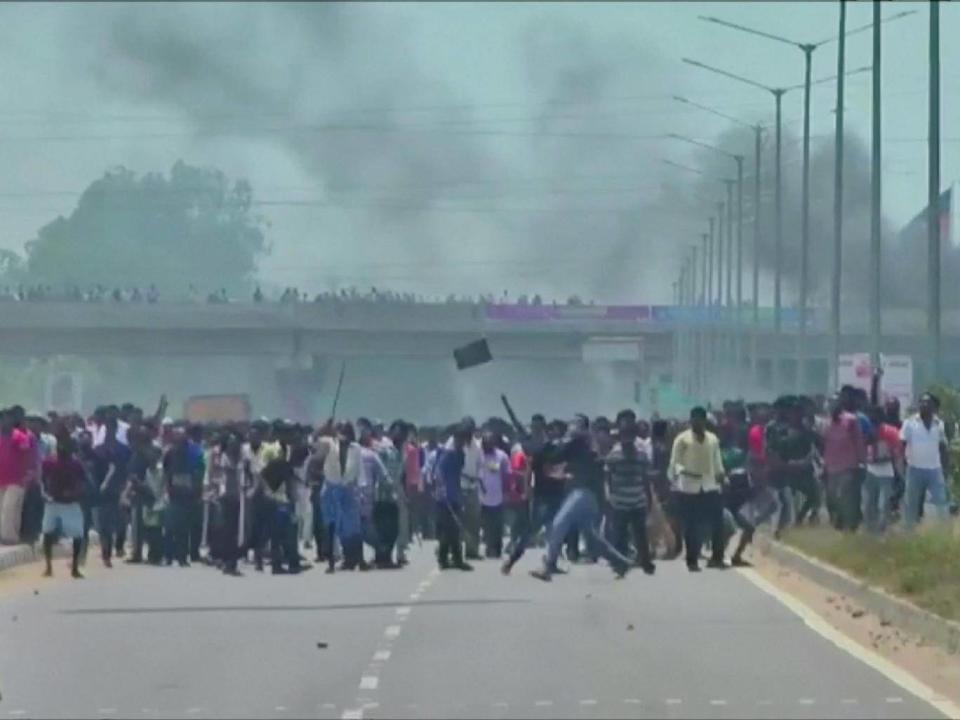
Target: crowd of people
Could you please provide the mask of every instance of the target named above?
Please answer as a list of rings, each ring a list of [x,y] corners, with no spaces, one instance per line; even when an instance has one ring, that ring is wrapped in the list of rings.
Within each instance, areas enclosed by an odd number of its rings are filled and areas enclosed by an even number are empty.
[[[288,287],[281,291],[265,293],[262,287],[257,286],[249,299],[256,303],[274,302],[284,305],[307,303],[329,304],[334,303],[453,304],[477,306],[498,303],[512,303],[535,306],[550,304],[557,306],[557,301],[547,301],[538,294],[531,295],[521,294],[512,299],[506,290],[499,299],[492,294],[473,296],[449,294],[443,297],[429,297],[421,294],[380,289],[373,287],[364,292],[355,287],[312,294],[294,287]],[[161,300],[161,293],[153,283],[146,287],[106,287],[100,283],[84,289],[77,285],[58,288],[43,283],[0,287],[0,302],[45,302],[155,304]],[[227,304],[238,302],[238,298],[230,296],[224,287],[204,293],[191,283],[185,295],[173,295],[174,299],[196,303]],[[574,294],[561,304],[572,307],[589,305]]]
[[[606,561],[618,578],[634,566],[653,576],[658,560],[683,557],[690,572],[699,572],[705,548],[708,568],[726,569],[729,546],[738,537],[728,564],[748,566],[744,554],[759,526],[769,521],[776,536],[796,525],[821,522],[824,509],[831,525],[842,532],[887,532],[899,520],[907,532],[922,518],[927,498],[941,519],[950,513],[948,434],[934,395],[922,395],[916,413],[903,422],[895,400],[879,406],[866,393],[847,386],[828,402],[786,395],[771,403],[727,402],[717,412],[696,406],[685,420],[643,419],[627,408],[611,419],[579,414],[570,422],[534,414],[526,426],[502,398],[509,419],[491,418],[479,425],[471,417],[445,427],[420,427],[399,418],[388,425],[377,420],[333,421],[314,427],[279,420],[204,426],[169,419],[164,398],[152,417],[133,405],[99,407],[91,416],[28,415],[18,406],[0,412],[0,542],[43,542],[49,575],[53,545],[63,536],[73,541],[72,574],[80,578],[91,528],[97,531],[102,564],[110,568],[115,557],[157,565],[204,563],[238,576],[243,562],[275,574],[298,574],[321,562],[328,571],[402,568],[412,542],[435,538],[439,567],[467,571],[481,558],[498,560],[507,576],[534,541],[545,545],[542,561],[531,574],[545,582],[563,571],[560,558],[570,563]]]

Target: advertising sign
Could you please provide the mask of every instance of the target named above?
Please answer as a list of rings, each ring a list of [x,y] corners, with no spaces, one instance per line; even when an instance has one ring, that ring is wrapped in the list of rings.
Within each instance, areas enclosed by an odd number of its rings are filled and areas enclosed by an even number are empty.
[[[882,400],[893,397],[899,400],[901,408],[904,410],[912,404],[914,398],[912,357],[908,355],[881,355],[881,365],[883,372],[880,388]]]
[[[842,354],[838,356],[838,367],[837,374],[839,386],[849,385],[869,393],[871,389],[872,375],[873,369],[869,353],[856,353],[852,354]]]

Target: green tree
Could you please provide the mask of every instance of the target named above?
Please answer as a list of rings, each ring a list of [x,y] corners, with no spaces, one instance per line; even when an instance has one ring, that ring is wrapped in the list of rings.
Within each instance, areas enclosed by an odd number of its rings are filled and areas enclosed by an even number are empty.
[[[252,188],[243,180],[231,184],[221,171],[176,162],[168,176],[154,172],[140,176],[123,167],[109,171],[85,190],[69,218],[60,217],[40,229],[35,239],[27,243],[23,272],[23,282],[48,284],[56,288],[101,284],[107,287],[156,285],[163,295],[183,294],[192,284],[204,292],[225,287],[232,294],[249,292],[259,257],[269,251],[263,233],[264,220],[252,213]]]

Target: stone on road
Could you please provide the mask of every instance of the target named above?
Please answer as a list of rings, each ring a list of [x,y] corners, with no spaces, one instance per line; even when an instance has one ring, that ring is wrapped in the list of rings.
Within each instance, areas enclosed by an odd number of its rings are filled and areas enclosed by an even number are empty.
[[[61,579],[42,587],[39,597],[22,591],[0,595],[0,717],[206,717],[436,718],[667,717],[900,718],[941,716],[935,709],[808,628],[799,617],[734,571],[688,574],[681,563],[661,563],[656,578],[634,572],[619,582],[604,565],[576,566],[550,584],[538,583],[519,566],[512,577],[503,577],[494,561],[477,562],[475,573],[435,570],[430,546],[422,548],[405,571],[274,576],[249,571],[239,580],[201,566],[188,569],[121,566],[78,584]],[[533,552],[521,565],[538,562]]]

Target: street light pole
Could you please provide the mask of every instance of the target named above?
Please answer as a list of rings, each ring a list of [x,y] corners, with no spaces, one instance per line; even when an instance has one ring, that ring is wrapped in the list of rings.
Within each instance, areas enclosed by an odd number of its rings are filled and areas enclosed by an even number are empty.
[[[719,308],[723,306],[723,264],[724,248],[723,229],[724,203],[721,201],[717,203],[717,269],[717,298],[716,302]]]
[[[708,273],[708,247],[709,237],[708,233],[702,233],[702,239],[701,306],[701,319],[702,323],[700,335],[701,349],[700,376],[699,384],[701,399],[705,392],[707,375],[706,368],[708,360],[708,344],[709,312],[708,308],[709,302],[709,297],[707,293]]]
[[[692,249],[690,299],[690,308],[692,328],[691,349],[693,368],[691,379],[692,395],[697,396],[700,391],[699,385],[701,356],[701,347],[699,330],[700,322],[697,307],[697,292],[698,252],[697,246],[693,244]]]
[[[879,368],[881,347],[881,204],[882,201],[881,172],[881,49],[880,0],[873,0],[873,29],[872,126],[871,209],[871,301],[870,328],[872,360],[875,368]]]
[[[738,154],[735,158],[737,165],[737,232],[736,253],[737,257],[736,266],[736,294],[734,339],[735,345],[734,362],[736,367],[735,380],[738,391],[738,397],[740,394],[743,358],[742,315],[743,289],[743,164],[744,157]]]
[[[726,304],[728,308],[733,306],[733,293],[732,291],[733,279],[733,190],[734,180],[731,179],[723,181],[726,187],[727,251],[726,284]]]
[[[842,266],[843,208],[844,130],[844,79],[845,55],[846,0],[840,0],[838,56],[837,65],[837,95],[835,125],[835,157],[834,218],[834,238],[831,301],[831,330],[832,342],[831,363],[832,375],[831,386],[834,391],[839,389],[840,313]]]
[[[776,104],[775,137],[775,260],[774,297],[774,344],[779,347],[781,336],[781,304],[782,246],[783,242],[782,225],[782,155],[781,151],[782,121],[782,98],[785,90],[776,88],[773,92]],[[780,359],[775,348],[772,354],[772,383],[774,392],[780,392]]]
[[[844,37],[869,29],[872,25],[865,25],[847,32],[843,28],[838,36],[811,43],[799,43],[794,40],[716,18],[699,16],[702,20],[797,47],[804,53],[805,64],[804,105],[801,241],[801,258],[799,300],[799,329],[797,343],[797,364],[796,382],[798,389],[804,386],[804,365],[803,360],[805,348],[804,338],[807,327],[808,261],[809,247],[809,157],[811,77],[812,55],[817,48],[835,40],[843,41]],[[777,101],[777,152],[778,156],[777,169],[777,257],[778,271],[775,281],[775,304],[774,313],[775,335],[780,338],[781,304],[779,267],[782,237],[780,183],[779,175],[780,133],[779,112],[783,90],[778,95],[774,90]],[[916,11],[905,11],[881,20],[879,8],[875,6],[873,23],[875,43],[875,65],[879,64],[879,26],[881,22],[889,22],[912,14]],[[838,107],[842,106],[842,94]],[[840,71],[838,78],[843,77]]]
[[[928,157],[928,212],[927,219],[928,237],[929,333],[931,341],[932,382],[939,382],[942,378],[941,315],[941,283],[940,266],[941,244],[940,219],[940,55],[939,28],[939,1],[933,0],[929,3],[929,106]]]
[[[759,328],[759,274],[761,203],[760,189],[761,185],[761,162],[762,128],[759,124],[755,126],[755,166],[754,191],[753,255],[752,274],[753,330],[751,334],[751,349],[750,353],[751,371],[751,379],[755,387],[759,385],[757,347]]]
[[[709,272],[707,278],[707,304],[712,306],[714,302],[714,297],[713,292],[714,284],[713,280],[714,274],[714,259],[715,217],[709,217],[709,258],[708,262],[709,268]]]
[[[796,391],[801,394],[805,389],[805,366],[807,321],[809,234],[809,216],[810,208],[809,185],[810,177],[809,166],[810,144],[810,114],[812,54],[818,45],[806,44],[800,46],[804,53],[805,67],[803,123],[802,169],[801,256],[799,302],[799,325],[796,348],[797,352]]]

